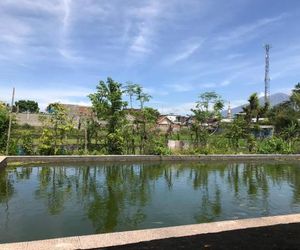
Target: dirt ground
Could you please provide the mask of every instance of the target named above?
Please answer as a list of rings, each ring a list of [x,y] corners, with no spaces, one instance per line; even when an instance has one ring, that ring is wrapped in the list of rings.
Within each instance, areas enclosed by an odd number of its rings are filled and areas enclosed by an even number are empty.
[[[231,231],[219,233],[204,234],[200,235],[185,237],[164,239],[120,246],[104,248],[100,249],[113,250],[138,250],[171,249],[203,249],[207,250],[214,249],[252,249],[256,250],[261,249],[290,249],[300,249],[300,223],[295,224],[279,225],[274,226],[255,228]]]

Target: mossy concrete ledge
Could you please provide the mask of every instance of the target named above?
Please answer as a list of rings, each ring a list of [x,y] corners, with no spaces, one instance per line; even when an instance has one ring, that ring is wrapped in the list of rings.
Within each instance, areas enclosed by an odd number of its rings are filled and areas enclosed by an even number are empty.
[[[76,162],[137,162],[160,161],[192,161],[196,162],[207,161],[239,161],[248,160],[252,161],[267,160],[289,160],[296,161],[300,160],[300,154],[292,154],[288,155],[276,154],[247,154],[225,155],[172,155],[168,156],[146,155],[100,155],[96,156],[92,155],[82,155],[42,156],[6,156],[6,163],[43,163]]]
[[[0,156],[0,169],[6,167],[7,163],[7,160],[5,156]]]
[[[219,233],[228,231],[262,227],[294,223],[300,223],[300,214],[293,214],[287,215],[265,217],[257,218],[216,222],[190,225],[141,230],[123,232],[100,234],[51,239],[27,242],[0,244],[0,250],[16,250],[20,249],[25,250],[60,250],[91,249],[108,247],[113,246],[118,246],[156,240],[205,234],[212,233]]]

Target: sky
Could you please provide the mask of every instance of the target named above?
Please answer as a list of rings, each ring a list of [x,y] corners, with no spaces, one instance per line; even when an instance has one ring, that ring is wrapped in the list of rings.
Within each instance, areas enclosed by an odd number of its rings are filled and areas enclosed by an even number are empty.
[[[188,114],[201,93],[208,91],[215,91],[222,96],[226,104],[230,101],[232,107],[245,103],[250,95],[255,92],[262,96],[264,89],[264,44],[271,43],[270,62],[271,94],[279,92],[289,93],[295,84],[300,81],[300,1],[296,0],[280,1],[266,0],[106,0],[0,0],[0,100],[10,102],[12,87],[16,88],[16,100],[29,99],[37,101],[43,110],[50,102],[56,102],[85,105],[90,105],[88,94],[95,92],[98,82],[110,77],[121,83],[132,82],[142,85],[152,98],[148,105],[164,113]]]

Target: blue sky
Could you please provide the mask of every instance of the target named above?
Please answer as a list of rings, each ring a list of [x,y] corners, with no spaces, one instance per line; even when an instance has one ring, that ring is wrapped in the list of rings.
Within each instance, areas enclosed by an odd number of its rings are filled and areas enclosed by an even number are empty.
[[[109,76],[122,83],[129,81],[141,84],[153,97],[148,105],[157,108],[164,113],[171,112],[184,114],[189,112],[200,92],[215,91],[234,106],[244,103],[252,92],[261,94],[264,90],[264,43],[272,44],[270,69],[271,83],[271,93],[282,92],[288,93],[295,84],[300,81],[300,30],[299,26],[300,14],[300,1],[296,0],[281,1],[267,0],[128,0],[0,0],[0,100],[9,101],[12,87],[16,86],[16,99],[33,99],[39,102],[42,108],[52,101],[89,105],[87,95],[95,91],[95,87],[99,81]]]

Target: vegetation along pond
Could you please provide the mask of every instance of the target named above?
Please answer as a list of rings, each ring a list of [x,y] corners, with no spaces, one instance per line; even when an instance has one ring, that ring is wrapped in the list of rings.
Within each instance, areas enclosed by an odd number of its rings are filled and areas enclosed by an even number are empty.
[[[94,163],[77,165],[71,164],[61,164],[8,167],[0,172],[0,243],[13,242],[79,235],[120,231],[160,227],[225,220],[247,218],[272,215],[296,213],[300,213],[300,163],[212,163],[206,164],[183,162],[185,163],[139,163],[135,164],[123,163],[110,164]]]

